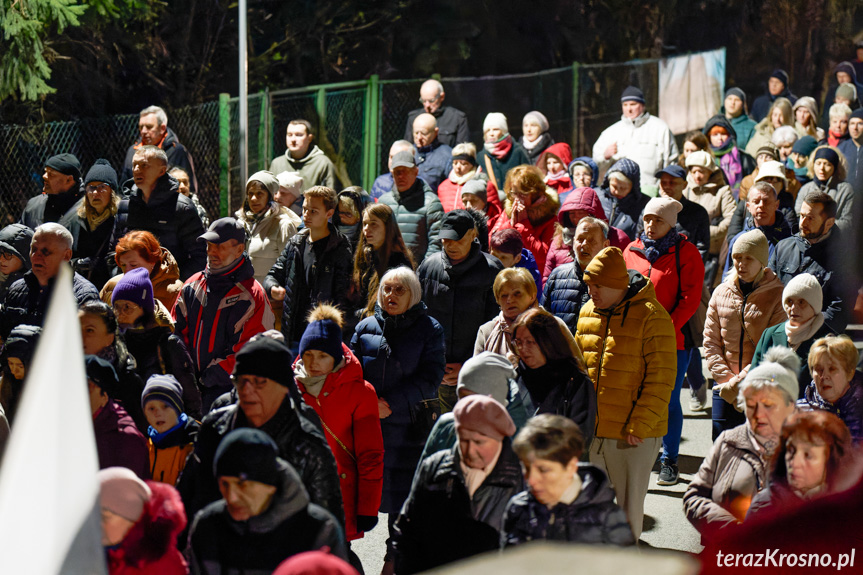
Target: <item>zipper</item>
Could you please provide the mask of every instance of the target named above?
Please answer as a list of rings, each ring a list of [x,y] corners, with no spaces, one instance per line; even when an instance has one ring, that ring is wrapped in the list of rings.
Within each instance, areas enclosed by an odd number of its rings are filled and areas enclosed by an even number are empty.
[[[599,384],[601,375],[601,371],[604,359],[604,355],[611,319],[613,312],[609,314],[606,324],[605,333],[603,337],[603,342],[599,358],[599,362],[597,366],[597,374],[596,391],[599,392]],[[599,413],[599,407],[600,403],[597,397],[596,406],[596,415],[594,429],[594,437],[596,437],[598,430],[598,424],[600,420]]]
[[[741,330],[738,355],[738,375],[742,370],[743,346],[744,336],[746,336],[745,320],[744,316],[746,303],[749,296],[752,292],[749,294],[744,295],[743,301],[739,312],[739,316],[741,324]]]

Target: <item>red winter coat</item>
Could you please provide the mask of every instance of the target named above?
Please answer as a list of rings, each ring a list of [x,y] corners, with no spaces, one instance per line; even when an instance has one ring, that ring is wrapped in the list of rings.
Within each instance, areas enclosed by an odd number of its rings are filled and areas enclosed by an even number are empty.
[[[364,381],[361,363],[346,345],[342,344],[345,363],[342,368],[328,375],[317,398],[308,393],[301,381],[295,380],[304,401],[316,411],[324,427],[324,433],[337,463],[345,516],[345,532],[348,540],[363,538],[363,533],[357,530],[356,515],[377,516],[381,501],[383,482],[383,459],[384,449],[378,407],[378,398],[374,388],[370,383]]]
[[[647,259],[643,242],[640,238],[631,243],[623,253],[627,268],[638,271],[652,282],[659,302],[670,314],[676,333],[678,350],[684,350],[684,340],[681,330],[697,310],[700,304],[704,277],[704,265],[699,250],[681,234],[681,241],[651,265]],[[678,279],[675,251],[680,248],[680,279]]]
[[[490,224],[490,234],[501,229],[513,228],[519,231],[523,241],[524,247],[531,251],[536,259],[537,269],[544,269],[547,254],[555,234],[554,222],[560,205],[557,193],[550,189],[546,189],[544,195],[535,197],[532,204],[527,208],[528,218],[514,225],[510,222],[512,206],[512,199],[507,196],[504,212],[499,215],[493,226]]]
[[[456,177],[452,171],[450,175],[440,183],[436,192],[445,212],[447,212],[457,209],[466,209],[461,198],[463,184],[456,183]],[[490,180],[487,184],[487,195],[486,214],[491,221],[501,213],[502,209],[497,190]]]
[[[560,226],[571,227],[571,222],[569,218],[569,212],[576,210],[584,210],[590,215],[608,223],[606,215],[596,191],[588,187],[576,189],[567,196],[558,213],[557,219]],[[557,227],[554,240],[550,248],[543,271],[543,281],[546,281],[555,267],[573,261],[571,250],[570,246],[563,244],[562,237],[562,229]],[[624,250],[631,241],[624,231],[614,227],[609,227],[608,238],[612,247],[617,247]]]
[[[186,527],[186,517],[182,500],[174,487],[167,484],[151,481],[146,481],[151,490],[151,498],[145,505],[141,518],[136,522],[118,547],[108,549],[107,556],[109,575],[185,575],[190,572],[182,555],[177,548],[177,536]]]
[[[572,182],[569,175],[566,171],[567,167],[572,161],[572,152],[570,146],[565,143],[561,142],[552,145],[540,154],[536,164],[546,177],[546,185],[559,194],[569,191],[572,187]],[[546,162],[549,154],[555,156],[561,161],[564,173],[559,179],[550,178],[547,169]]]

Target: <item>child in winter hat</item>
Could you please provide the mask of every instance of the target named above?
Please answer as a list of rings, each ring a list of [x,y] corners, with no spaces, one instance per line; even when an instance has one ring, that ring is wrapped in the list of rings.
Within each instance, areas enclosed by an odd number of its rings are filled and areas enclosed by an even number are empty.
[[[147,433],[151,475],[154,480],[174,485],[184,468],[187,457],[192,451],[199,426],[198,422],[191,418],[184,412],[183,393],[181,385],[173,375],[156,374],[149,378],[142,394],[141,404],[149,426]]]

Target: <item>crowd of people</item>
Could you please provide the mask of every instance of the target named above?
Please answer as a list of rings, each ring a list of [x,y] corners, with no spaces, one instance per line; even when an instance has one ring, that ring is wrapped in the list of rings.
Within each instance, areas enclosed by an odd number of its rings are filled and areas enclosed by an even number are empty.
[[[859,479],[853,471],[863,433],[863,371],[846,327],[861,311],[863,275],[856,249],[863,206],[863,111],[851,64],[836,68],[837,87],[822,119],[814,98],[794,98],[783,70],[771,73],[768,93],[756,99],[749,115],[744,91],[727,89],[722,110],[684,140],[681,152],[667,124],[648,112],[642,90],[631,85],[620,95],[621,119],[601,133],[588,156],[576,157],[566,142],[555,142],[544,114],[527,112],[518,142],[500,112],[484,117],[482,144],[469,143],[467,115],[447,105],[442,84],[429,79],[420,90],[421,108],[408,114],[404,139],[392,143],[387,167],[369,192],[356,185],[340,191],[334,164],[314,142],[313,124],[300,118],[287,124],[287,152],[247,180],[242,208],[211,223],[196,196],[194,165],[158,106],[140,112],[140,141],[129,149],[121,178],[106,159],[85,170],[71,153],[54,155],[44,163],[43,193],[29,201],[18,222],[0,230],[1,442],[15,431],[15,416],[59,270],[71,265],[100,467],[103,540],[111,573],[296,573],[314,563],[344,574],[364,570],[350,544],[377,527],[388,531],[384,572],[408,575],[487,551],[540,539],[624,546],[637,544],[643,530],[644,502],[658,462],[657,486],[678,484],[684,388],[692,411],[711,410],[714,445],[683,497],[684,511],[706,544],[730,537],[755,515],[760,521],[842,493]]]

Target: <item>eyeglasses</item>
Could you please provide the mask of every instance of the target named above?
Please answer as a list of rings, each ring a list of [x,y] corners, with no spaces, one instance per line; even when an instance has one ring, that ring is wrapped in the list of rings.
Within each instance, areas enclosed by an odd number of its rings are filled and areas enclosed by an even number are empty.
[[[139,305],[129,302],[130,303],[116,303],[112,306],[113,310],[116,315],[124,315],[129,314],[141,309]]]
[[[419,101],[422,104],[430,104],[435,102],[439,100],[440,96],[440,95],[437,96],[431,99],[426,99],[420,98]]]
[[[266,386],[269,380],[266,378],[259,378],[251,376],[242,376],[236,377],[232,375],[230,377],[232,383],[236,389],[240,390],[247,384],[251,384],[256,390],[260,390]]]
[[[524,349],[537,346],[537,342],[532,339],[525,339],[513,338],[511,341],[513,345],[517,348]]]
[[[10,261],[16,258],[17,257],[10,252],[3,251],[5,252],[0,252],[0,260],[5,261]]]
[[[387,296],[393,294],[398,297],[404,296],[407,292],[407,288],[401,285],[392,286],[390,285],[385,285],[381,287],[383,294]]]
[[[108,192],[113,192],[112,188],[106,184],[101,184],[97,185],[87,185],[85,189],[87,193]]]

